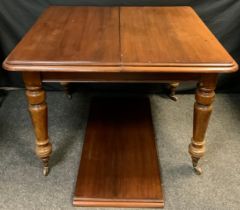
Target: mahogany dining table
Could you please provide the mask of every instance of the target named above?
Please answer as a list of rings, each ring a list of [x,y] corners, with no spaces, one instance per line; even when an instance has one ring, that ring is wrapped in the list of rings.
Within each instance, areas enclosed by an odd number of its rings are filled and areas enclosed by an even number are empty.
[[[4,61],[3,66],[6,70],[11,71],[21,72],[25,83],[27,99],[36,137],[36,153],[43,163],[43,173],[47,176],[49,169],[49,160],[52,148],[48,134],[48,127],[46,94],[41,83],[48,82],[61,82],[65,83],[78,82],[117,83],[166,83],[186,81],[197,81],[194,108],[193,135],[189,147],[193,168],[197,174],[201,174],[202,171],[198,163],[205,153],[205,135],[212,110],[212,104],[214,100],[218,75],[222,73],[231,73],[237,71],[238,65],[207,27],[192,8],[187,6],[157,7],[143,7],[127,6],[117,7],[73,6],[49,6]]]

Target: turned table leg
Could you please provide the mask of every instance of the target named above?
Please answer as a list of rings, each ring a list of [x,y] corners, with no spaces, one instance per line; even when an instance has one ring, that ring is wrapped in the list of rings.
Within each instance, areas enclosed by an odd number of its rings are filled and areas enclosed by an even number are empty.
[[[42,160],[43,164],[43,173],[46,177],[49,171],[49,167],[48,164],[50,155],[52,151],[52,147],[50,142],[49,141],[48,133],[47,116],[47,105],[45,101],[46,96],[45,95],[45,91],[43,90],[40,75],[39,73],[23,73],[23,78],[25,83],[26,89],[26,95],[28,100],[29,106],[29,110],[31,115],[32,121],[33,124],[36,137],[36,153],[38,157]]]
[[[192,160],[193,167],[196,174],[200,175],[202,172],[201,168],[198,166],[198,162],[200,158],[204,156],[205,150],[205,140],[204,140],[209,120],[212,110],[212,104],[214,100],[215,93],[214,90],[216,85],[217,75],[213,74],[215,75],[208,75],[204,77],[203,76],[198,84],[198,85],[195,97],[194,111],[193,130],[193,135],[192,140],[189,146],[189,152],[191,156]]]

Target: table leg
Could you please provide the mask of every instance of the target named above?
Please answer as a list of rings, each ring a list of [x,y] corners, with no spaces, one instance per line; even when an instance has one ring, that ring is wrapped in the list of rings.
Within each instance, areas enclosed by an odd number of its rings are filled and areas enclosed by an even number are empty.
[[[214,90],[216,85],[217,75],[213,74],[215,75],[209,75],[202,77],[198,84],[198,85],[195,97],[196,101],[194,105],[194,110],[193,131],[193,137],[191,142],[189,146],[189,152],[191,156],[192,160],[193,167],[196,174],[200,175],[202,172],[201,168],[198,166],[198,162],[200,158],[204,156],[205,150],[205,140],[204,140],[209,120],[212,110],[212,104],[214,100],[215,93]]]
[[[32,121],[34,127],[36,138],[36,153],[39,158],[43,161],[43,173],[46,177],[49,171],[48,161],[52,150],[51,142],[50,144],[48,136],[47,113],[47,105],[45,101],[46,95],[45,97],[45,92],[42,87],[41,78],[39,73],[23,73],[23,78],[25,83],[26,89],[26,95],[28,100],[29,106],[29,110],[31,115]]]

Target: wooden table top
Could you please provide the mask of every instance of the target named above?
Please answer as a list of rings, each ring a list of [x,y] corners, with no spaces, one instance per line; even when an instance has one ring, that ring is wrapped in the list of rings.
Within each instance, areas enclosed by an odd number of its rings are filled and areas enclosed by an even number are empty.
[[[46,9],[38,20],[34,25],[5,60],[3,65],[5,69],[15,71],[81,72],[168,72],[215,73],[232,72],[237,70],[237,64],[208,29],[194,11],[191,7],[91,7],[69,6],[51,6]]]

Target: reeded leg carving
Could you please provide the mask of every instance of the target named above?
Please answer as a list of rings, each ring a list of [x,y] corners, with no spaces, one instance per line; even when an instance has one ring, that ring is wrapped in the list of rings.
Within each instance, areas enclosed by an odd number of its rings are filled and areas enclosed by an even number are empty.
[[[195,97],[196,101],[194,105],[194,111],[193,132],[193,137],[191,142],[189,146],[189,152],[191,156],[192,160],[193,167],[196,174],[200,175],[202,172],[201,168],[198,166],[198,162],[205,152],[205,140],[204,140],[209,120],[212,110],[212,104],[214,100],[215,93],[214,90],[216,85],[217,75],[213,74],[215,75],[210,75],[202,78],[198,85]]]
[[[179,82],[173,82],[171,83],[168,84],[168,89],[169,93],[168,91],[168,97],[173,100],[176,101],[178,100],[177,96],[175,95],[176,91],[176,89],[179,85]]]
[[[72,99],[72,93],[69,86],[69,83],[65,82],[64,82],[59,83],[63,86],[64,90],[64,91],[66,95],[69,99]]]
[[[36,137],[36,153],[38,157],[42,160],[43,164],[43,173],[46,177],[49,171],[49,166],[48,164],[50,155],[52,151],[52,147],[50,142],[49,141],[48,133],[47,114],[47,105],[45,101],[46,95],[45,97],[45,92],[42,88],[41,80],[40,75],[39,73],[23,73],[23,76],[26,88],[26,95],[28,100],[29,106],[29,110],[31,115],[32,121],[33,124]]]

